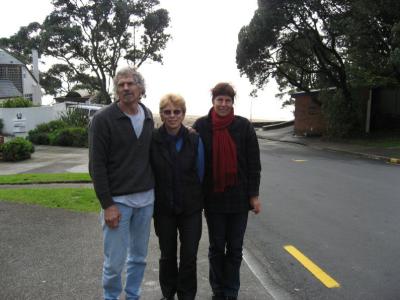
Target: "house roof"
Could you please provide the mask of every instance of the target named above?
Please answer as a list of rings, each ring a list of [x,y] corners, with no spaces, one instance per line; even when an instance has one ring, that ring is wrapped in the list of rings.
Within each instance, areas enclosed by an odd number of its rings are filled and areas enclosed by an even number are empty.
[[[19,92],[19,91],[10,80],[0,80],[0,99],[3,98],[8,98],[22,96],[21,92]]]
[[[0,48],[0,66],[1,64],[5,64],[10,65],[8,64],[17,65],[21,65],[25,66],[23,63],[14,57],[6,51],[5,50]]]

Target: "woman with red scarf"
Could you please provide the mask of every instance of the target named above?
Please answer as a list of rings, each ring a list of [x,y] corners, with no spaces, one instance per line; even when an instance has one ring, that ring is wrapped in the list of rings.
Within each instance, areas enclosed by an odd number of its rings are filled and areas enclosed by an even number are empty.
[[[212,299],[237,299],[240,286],[240,267],[242,259],[243,240],[246,229],[249,209],[258,214],[261,210],[261,204],[259,200],[259,190],[261,166],[258,141],[253,126],[246,118],[235,116],[233,106],[236,93],[231,85],[227,83],[219,83],[211,90],[212,96],[212,107],[208,115],[197,120],[193,126],[200,136],[204,144],[205,154],[205,175],[204,179],[205,205],[205,215],[208,227],[209,239],[209,279],[213,294]]]

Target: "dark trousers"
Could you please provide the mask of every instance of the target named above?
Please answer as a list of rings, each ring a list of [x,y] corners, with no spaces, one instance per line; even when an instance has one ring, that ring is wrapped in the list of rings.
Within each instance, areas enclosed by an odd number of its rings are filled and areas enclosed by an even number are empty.
[[[161,257],[159,261],[159,280],[163,296],[167,298],[172,297],[177,293],[179,300],[191,300],[195,299],[197,288],[197,254],[202,228],[202,217],[201,210],[190,215],[155,216],[154,219],[155,232],[158,237],[161,253]],[[177,262],[177,239],[179,231],[180,250],[179,269]]]
[[[242,259],[243,240],[246,229],[248,217],[248,212],[227,214],[221,213],[214,213],[206,212],[205,214],[208,227],[209,237],[209,281],[214,295],[223,296],[237,297],[240,286],[240,267]]]

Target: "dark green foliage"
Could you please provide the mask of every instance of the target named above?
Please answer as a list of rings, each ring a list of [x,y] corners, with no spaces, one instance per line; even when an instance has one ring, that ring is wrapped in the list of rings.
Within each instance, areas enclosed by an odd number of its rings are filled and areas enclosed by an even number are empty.
[[[33,143],[37,145],[49,145],[50,143],[48,133],[44,132],[41,132],[36,129],[29,131],[27,139]]]
[[[3,156],[3,160],[6,161],[18,161],[28,159],[31,157],[31,152],[33,154],[34,150],[33,144],[25,139],[20,137],[17,137],[12,140],[3,144],[1,148]]]
[[[15,108],[28,107],[32,107],[33,105],[31,100],[20,97],[15,97],[17,98],[12,98],[4,100],[0,105],[0,107],[7,108]]]
[[[86,111],[77,107],[69,107],[66,112],[61,113],[60,118],[60,120],[64,122],[70,127],[87,127],[89,123],[89,117]]]
[[[258,89],[264,87],[272,77],[277,81],[281,92],[303,91],[308,92],[314,89],[322,90],[334,87],[338,92],[335,97],[319,98],[324,102],[326,113],[329,119],[328,124],[330,135],[346,136],[355,133],[362,123],[359,116],[365,113],[354,93],[354,88],[367,87],[400,86],[400,0],[322,0],[280,0],[259,0],[257,9],[250,23],[240,30],[236,56],[236,61],[241,74],[245,74]]]
[[[34,130],[29,131],[28,135],[28,139],[35,144],[44,145],[64,146],[81,147],[88,147],[88,128],[87,123],[82,123],[81,119],[77,119],[68,115],[69,117],[64,118],[64,120],[55,120],[48,123],[39,124]],[[76,125],[78,124],[83,124],[83,126]],[[74,117],[78,114],[73,114]]]
[[[281,90],[297,88],[302,91],[308,92],[312,89],[334,86],[339,87],[347,93],[348,87],[346,79],[345,63],[342,54],[341,41],[342,33],[338,31],[340,19],[341,7],[332,1],[321,1],[311,0],[303,1],[285,0],[281,1],[267,0],[259,0],[259,7],[255,13],[249,25],[242,28],[239,34],[239,41],[236,58],[237,64],[242,74],[246,74],[252,83],[260,87],[264,86],[272,76],[279,84]]]
[[[28,136],[27,139],[33,143],[39,145],[49,145],[51,141],[50,138],[51,134],[57,131],[58,130],[65,128],[68,126],[64,121],[60,120],[56,120],[46,123],[38,124],[36,128],[28,132]]]
[[[54,8],[42,24],[32,23],[25,27],[21,27],[19,31],[11,37],[0,39],[0,46],[15,54],[21,54],[23,62],[30,62],[30,52],[33,47],[39,50],[40,55],[58,59],[61,63],[52,66],[42,77],[41,83],[46,92],[55,95],[78,88],[86,88],[92,92],[96,90],[102,95],[98,99],[110,104],[109,84],[122,60],[137,67],[146,61],[162,62],[162,52],[165,48],[170,35],[165,32],[169,25],[169,13],[164,9],[157,8],[159,0],[94,0],[82,1],[58,0],[52,1]]]
[[[325,118],[326,123],[327,135],[333,137],[339,137],[344,138],[358,136],[363,132],[365,121],[365,104],[366,99],[360,95],[357,91],[352,91],[352,97],[353,101],[350,102],[346,100],[341,91],[323,91],[318,95],[322,102],[322,108]]]
[[[2,134],[2,131],[4,126],[3,119],[0,119],[0,134]]]
[[[47,123],[38,124],[36,129],[40,132],[53,132],[59,129],[64,128],[68,126],[68,124],[61,120],[54,120]]]
[[[62,146],[83,147],[87,147],[88,145],[88,132],[87,128],[72,128],[68,127],[70,128],[66,128],[58,130],[51,135],[51,144],[54,145]]]

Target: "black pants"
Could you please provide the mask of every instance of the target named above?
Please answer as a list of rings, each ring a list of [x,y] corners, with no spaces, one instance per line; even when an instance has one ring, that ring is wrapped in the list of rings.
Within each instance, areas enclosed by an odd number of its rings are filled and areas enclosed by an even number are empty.
[[[240,286],[240,267],[242,259],[243,241],[248,219],[248,212],[228,214],[220,213],[215,213],[205,212],[207,222],[209,235],[209,280],[214,295],[223,296],[237,297]]]
[[[201,210],[190,215],[154,216],[154,223],[156,235],[158,236],[161,253],[161,257],[159,261],[159,279],[162,292],[164,297],[172,297],[177,293],[179,300],[191,300],[195,299],[197,288],[197,254],[202,228],[202,217]],[[177,239],[179,231],[180,249],[179,269],[177,262]]]

